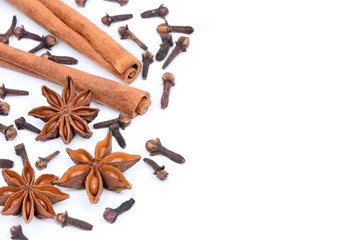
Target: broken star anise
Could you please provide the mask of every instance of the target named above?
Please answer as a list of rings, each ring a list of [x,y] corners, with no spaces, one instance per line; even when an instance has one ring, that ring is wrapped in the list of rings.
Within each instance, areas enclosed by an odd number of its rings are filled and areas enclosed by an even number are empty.
[[[38,218],[55,218],[56,214],[51,204],[67,199],[69,195],[60,191],[60,190],[51,184],[53,180],[57,179],[57,176],[50,174],[43,174],[35,180],[35,175],[34,170],[31,166],[29,160],[24,159],[24,166],[21,176],[13,170],[3,169],[2,172],[3,177],[8,186],[0,188],[0,205],[5,207],[2,210],[1,214],[6,215],[13,215],[17,216],[21,213],[26,223],[29,223],[32,219],[34,215]],[[24,145],[22,143],[16,147],[20,147],[25,151]]]
[[[53,182],[55,184],[63,187],[78,188],[85,188],[90,202],[93,203],[97,203],[104,188],[117,192],[127,189],[131,189],[131,184],[126,179],[122,173],[131,167],[140,160],[141,156],[139,155],[131,155],[126,153],[118,152],[111,153],[112,149],[112,142],[111,144],[112,135],[110,131],[109,131],[105,139],[97,144],[95,148],[95,155],[94,159],[85,149],[72,150],[68,148],[66,150],[72,160],[76,165],[68,169],[60,179]]]
[[[92,121],[97,116],[99,109],[89,107],[92,99],[93,91],[91,90],[80,92],[77,96],[75,87],[71,77],[68,77],[62,93],[62,97],[54,91],[42,85],[42,94],[46,97],[47,101],[51,106],[44,106],[32,109],[29,113],[29,115],[39,118],[45,122],[47,122],[40,133],[36,138],[36,140],[46,141],[47,140],[56,138],[60,135],[64,143],[67,144],[71,141],[74,135],[74,131],[84,138],[89,138],[93,135],[88,126],[88,123]]]

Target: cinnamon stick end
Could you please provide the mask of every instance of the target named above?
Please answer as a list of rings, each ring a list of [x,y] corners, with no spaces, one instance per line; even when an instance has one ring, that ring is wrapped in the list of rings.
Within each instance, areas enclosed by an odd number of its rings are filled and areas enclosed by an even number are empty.
[[[151,100],[147,98],[146,99],[145,97],[141,99],[138,105],[135,110],[136,113],[141,114],[145,114],[150,106],[151,104]]]
[[[127,83],[128,84],[132,83],[138,76],[141,70],[142,66],[142,64],[141,63],[137,61],[137,62],[126,70],[123,74],[123,81]]]

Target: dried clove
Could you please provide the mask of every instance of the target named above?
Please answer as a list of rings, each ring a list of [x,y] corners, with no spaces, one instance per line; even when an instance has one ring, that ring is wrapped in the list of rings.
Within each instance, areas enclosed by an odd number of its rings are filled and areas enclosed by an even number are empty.
[[[76,227],[83,230],[92,230],[93,227],[94,226],[84,221],[70,217],[68,215],[67,211],[63,212],[65,213],[61,213],[57,214],[56,219],[58,223],[62,225],[62,227],[69,225]]]
[[[35,164],[36,168],[40,170],[41,170],[47,167],[47,164],[53,159],[61,152],[59,151],[55,151],[55,152],[44,158],[42,157],[38,157],[38,159],[36,163]]]
[[[160,8],[144,11],[145,12],[141,13],[141,17],[144,18],[158,17],[165,18],[165,17],[169,12],[168,8],[164,6],[162,4],[158,7]]]
[[[3,101],[0,101],[0,115],[7,116],[10,110],[10,105],[7,103]]]
[[[188,34],[190,34],[194,32],[194,28],[190,26],[170,26],[166,20],[165,19],[165,23],[159,24],[157,28],[157,32],[160,34],[164,34],[172,32]]]
[[[104,0],[106,1],[113,2],[117,2],[122,6],[127,4],[129,0]]]
[[[12,126],[14,125],[6,126],[2,124],[0,124],[0,132],[2,132],[5,136],[6,141],[10,140],[14,140],[12,139],[16,138],[17,134],[17,130]]]
[[[85,7],[86,1],[88,0],[75,0],[75,2],[78,6],[83,7]]]
[[[166,180],[168,173],[164,170],[165,168],[165,166],[161,166],[161,167],[154,161],[148,158],[144,158],[143,160],[149,165],[153,168],[154,172],[153,174],[157,176],[160,180]]]
[[[121,39],[130,39],[134,41],[137,44],[144,50],[146,51],[149,48],[141,41],[129,30],[128,25],[126,25],[118,28],[118,32],[120,36]]]
[[[109,129],[111,132],[113,136],[114,136],[120,147],[124,148],[126,147],[126,143],[125,140],[120,132],[119,128],[119,124],[118,123],[110,125]]]
[[[114,209],[110,208],[106,208],[103,214],[104,219],[110,223],[114,223],[119,215],[131,209],[135,202],[136,201],[132,198],[127,201],[123,202],[120,206]]]
[[[25,95],[29,95],[29,92],[28,91],[13,89],[7,89],[3,83],[1,88],[0,86],[0,98],[5,99],[6,96],[9,95],[16,96]]]
[[[142,77],[145,81],[147,78],[149,67],[150,64],[154,62],[153,57],[154,57],[152,53],[148,51],[145,51],[142,55],[142,62],[143,64]]]
[[[42,37],[36,34],[26,31],[23,25],[21,27],[17,27],[14,31],[14,33],[15,37],[19,40],[23,38],[26,38],[38,41],[42,41]]]
[[[182,36],[180,37],[179,38],[177,42],[176,40],[176,46],[168,57],[166,61],[164,63],[162,67],[162,69],[164,69],[172,62],[174,58],[182,52],[186,52],[187,47],[188,49],[189,43],[189,38],[187,37]]]
[[[17,21],[17,20],[16,16],[13,16],[12,23],[10,27],[5,34],[0,34],[0,42],[5,44],[9,44],[9,39],[12,34],[13,34]]]
[[[157,139],[152,139],[147,141],[145,146],[147,150],[150,154],[152,156],[159,154],[163,155],[167,157],[173,161],[177,163],[184,163],[185,161],[185,159],[180,155],[174,152],[169,150],[163,146],[162,146],[159,138],[155,138]]]
[[[156,58],[157,61],[162,61],[167,55],[171,46],[173,46],[174,42],[173,44],[172,35],[169,33],[165,33],[160,35],[162,42],[162,44],[160,44],[160,48],[157,53],[155,58]]]
[[[52,48],[57,42],[56,38],[54,36],[50,35],[45,35],[47,36],[43,36],[41,41],[39,45],[29,51],[29,53],[34,53],[44,48],[51,50],[51,46]]]
[[[175,85],[175,78],[173,74],[171,73],[167,72],[162,76],[163,84],[163,93],[161,99],[161,108],[164,109],[168,106],[170,92],[170,88]]]
[[[24,117],[21,117],[19,118],[14,121],[16,126],[18,130],[21,130],[26,129],[32,132],[39,134],[41,131],[41,130],[31,124],[27,122],[26,121]]]
[[[41,57],[52,61],[60,64],[71,65],[76,65],[78,62],[78,60],[72,57],[66,56],[57,56],[53,55],[48,51],[45,52],[47,53],[42,54]]]
[[[25,146],[22,142],[21,144],[19,144],[14,147],[15,151],[15,154],[21,157],[23,164],[24,166],[26,162],[29,161],[28,156],[26,151]]]
[[[124,130],[125,130],[126,127],[130,125],[131,121],[131,119],[130,115],[126,114],[122,112],[120,112],[118,118],[113,119],[97,123],[92,126],[96,129],[108,127],[110,127],[110,125],[118,123],[120,128]]]
[[[106,13],[106,15],[101,19],[102,23],[108,26],[109,26],[114,22],[124,21],[129,19],[133,18],[133,15],[131,14],[125,14],[110,16]]]
[[[0,168],[12,168],[14,166],[14,162],[12,160],[6,159],[0,159]]]
[[[11,238],[11,239],[24,240],[28,240],[28,238],[23,234],[21,225],[16,225],[18,226],[13,226],[10,228]]]

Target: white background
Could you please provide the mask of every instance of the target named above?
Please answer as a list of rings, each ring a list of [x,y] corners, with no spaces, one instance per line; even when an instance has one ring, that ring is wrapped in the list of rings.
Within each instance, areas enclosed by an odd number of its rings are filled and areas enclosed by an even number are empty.
[[[89,0],[85,8],[80,8],[71,0],[65,0],[68,4],[82,13],[140,59],[142,50],[129,40],[120,40],[116,29],[126,23],[115,23],[109,28],[99,21],[105,13],[113,14],[134,13],[134,18],[126,22],[134,33],[147,44],[151,52],[156,53],[161,41],[154,28],[163,21],[159,18],[141,20],[140,13],[164,3],[169,9],[168,22],[174,25],[192,25],[196,30],[190,37],[190,46],[187,52],[180,55],[166,70],[175,74],[176,85],[171,91],[169,107],[165,110],[160,110],[162,63],[156,62],[150,66],[148,78],[145,82],[140,77],[130,85],[150,92],[153,104],[145,115],[137,117],[123,134],[127,142],[126,152],[148,157],[144,144],[148,139],[159,137],[165,146],[183,155],[187,163],[179,165],[161,156],[151,157],[165,166],[170,175],[164,183],[152,175],[151,168],[141,161],[124,174],[134,188],[118,193],[104,190],[99,202],[95,205],[88,202],[85,190],[60,189],[72,195],[69,199],[54,205],[56,213],[67,210],[72,216],[87,220],[95,226],[92,232],[85,232],[69,227],[63,229],[53,220],[34,219],[30,224],[24,224],[22,217],[0,216],[0,239],[9,239],[9,228],[20,223],[29,239],[70,238],[96,239],[110,233],[116,239],[350,239],[360,239],[359,149],[360,139],[359,89],[360,39],[359,28],[360,18],[358,1],[305,0],[301,1],[262,0],[246,1],[162,1],[130,0],[126,7],[100,0]],[[38,156],[45,156],[58,149],[62,153],[44,170],[36,172],[36,176],[45,173],[53,173],[60,176],[73,164],[65,151],[66,146],[72,149],[84,148],[92,153],[96,143],[105,137],[106,129],[93,130],[94,136],[89,140],[76,136],[70,145],[65,146],[60,139],[44,142],[36,142],[34,133],[21,131],[16,139],[8,142],[0,138],[1,157],[15,160],[14,170],[21,172],[22,166],[20,158],[14,154],[13,146],[21,142],[25,143],[31,163],[34,164]],[[28,121],[41,128],[44,124],[39,120],[26,115],[30,109],[47,104],[39,88],[45,84],[58,92],[62,90],[61,86],[1,68],[0,80],[9,87],[30,90],[28,97],[9,97],[5,99],[12,107],[10,116],[0,118],[1,123],[10,124],[18,117],[25,116]],[[79,59],[78,69],[112,79],[117,79],[99,66],[60,41],[51,52],[56,55],[70,55]],[[13,15],[17,15],[19,24],[23,24],[27,30],[43,34],[48,33],[6,2],[0,1],[1,33],[6,31]],[[116,223],[110,224],[102,219],[104,207],[114,207],[133,197],[136,201],[133,208],[119,217]],[[92,106],[102,109],[94,122],[116,117],[118,112],[93,102]],[[10,45],[27,51],[37,44],[30,40],[18,40],[12,36]],[[114,140],[113,151],[123,151]],[[182,34],[173,34],[175,41]],[[0,187],[6,184],[0,179]]]

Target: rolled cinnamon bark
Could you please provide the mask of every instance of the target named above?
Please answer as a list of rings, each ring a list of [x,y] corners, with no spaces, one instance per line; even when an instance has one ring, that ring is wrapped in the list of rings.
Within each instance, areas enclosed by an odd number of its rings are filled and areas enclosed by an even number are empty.
[[[1,43],[0,44],[0,66],[6,67],[12,69],[53,82],[64,85],[66,81],[67,76],[71,76],[78,91],[84,91],[90,89],[92,89],[94,93],[93,97],[95,101],[128,114],[132,117],[134,117],[138,114],[145,114],[151,103],[149,93],[111,80],[94,75],[69,67],[48,60]]]
[[[78,51],[95,61],[102,66],[127,83],[133,82],[141,71],[141,62],[123,48],[108,35],[76,11],[60,1],[56,1],[52,4],[56,5],[51,8],[64,18],[61,19],[51,10],[47,6],[53,6],[46,1],[42,3],[38,0],[6,0],[11,4],[57,37],[71,46]],[[60,14],[62,10],[65,11],[71,11],[72,16],[64,14]],[[75,22],[79,26],[74,29],[66,24],[71,22],[73,27]],[[82,31],[77,32],[79,29],[84,28],[85,33]],[[47,4],[46,7],[43,3]]]
[[[94,49],[96,50],[120,72],[124,72],[128,69],[133,67],[140,71],[141,67],[141,63],[130,54],[122,47],[111,37],[99,28],[85,17],[75,10],[61,1],[59,0],[38,0],[51,11],[68,26],[74,30],[88,40]]]

